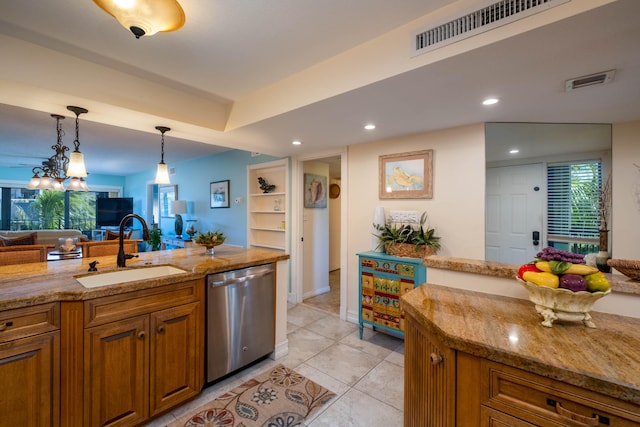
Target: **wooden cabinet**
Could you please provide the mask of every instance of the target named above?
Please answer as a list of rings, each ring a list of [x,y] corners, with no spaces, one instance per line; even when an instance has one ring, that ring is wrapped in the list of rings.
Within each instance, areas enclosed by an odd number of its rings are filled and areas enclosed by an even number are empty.
[[[517,427],[538,426],[542,427],[591,426],[640,426],[640,406],[589,390],[466,353],[453,350],[444,344],[422,323],[407,315],[405,335],[405,384],[404,427],[415,426],[442,427],[490,427]]]
[[[569,425],[586,426],[608,425],[613,426],[640,426],[640,406],[625,402],[585,389],[577,387],[506,365],[481,359],[481,402],[483,406],[515,417],[532,425],[556,427]]]
[[[426,281],[426,268],[422,263],[422,259],[416,258],[402,258],[371,251],[358,254],[359,260],[359,316],[360,338],[362,338],[364,324],[372,325],[374,329],[379,328],[402,335],[405,328],[404,314],[400,307],[400,297]]]
[[[83,411],[76,411],[72,422],[67,425],[98,426],[136,425],[161,413],[198,394],[204,384],[204,318],[203,305],[204,284],[199,280],[174,284],[163,287],[98,298],[82,302],[82,334],[83,349],[75,354],[84,362],[82,372],[75,372],[76,377],[82,378],[82,387],[75,393],[71,388],[65,399],[71,402],[80,397],[84,405]]]
[[[60,317],[59,304],[54,303],[0,312],[0,427],[31,426],[60,426]]]
[[[289,205],[288,192],[288,159],[283,159],[277,161],[247,166],[247,212],[248,218],[247,247],[260,247],[288,251],[288,219],[287,210]],[[266,193],[261,190],[258,178],[262,178],[275,187],[272,192]]]

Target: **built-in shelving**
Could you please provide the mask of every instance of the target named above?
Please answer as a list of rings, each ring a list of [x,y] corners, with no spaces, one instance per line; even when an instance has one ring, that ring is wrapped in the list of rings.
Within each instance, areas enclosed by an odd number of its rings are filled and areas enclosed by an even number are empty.
[[[247,246],[281,250],[288,253],[288,245],[287,208],[289,203],[288,198],[288,162],[286,158],[277,161],[247,166],[247,204],[248,225],[247,240]],[[258,177],[264,178],[268,183],[276,186],[275,191],[265,194],[260,188]]]

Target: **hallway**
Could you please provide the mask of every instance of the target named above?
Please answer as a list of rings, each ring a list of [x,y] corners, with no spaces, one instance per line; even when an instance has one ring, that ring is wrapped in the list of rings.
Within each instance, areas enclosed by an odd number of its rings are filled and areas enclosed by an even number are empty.
[[[339,315],[340,307],[340,268],[329,272],[329,285],[330,291],[326,293],[305,299],[303,303],[312,307],[329,312],[329,313]]]

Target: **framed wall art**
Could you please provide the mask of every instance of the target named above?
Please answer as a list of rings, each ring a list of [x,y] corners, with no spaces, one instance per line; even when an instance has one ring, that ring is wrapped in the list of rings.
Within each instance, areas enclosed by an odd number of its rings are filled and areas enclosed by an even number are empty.
[[[229,203],[229,180],[222,180],[224,181],[210,182],[210,208],[229,208],[230,204]]]
[[[433,150],[427,150],[379,156],[379,199],[431,199],[433,194],[432,160],[433,154]]]
[[[171,208],[171,203],[178,199],[178,190],[177,185],[160,185],[158,188],[158,198],[159,218],[174,218],[174,214]]]
[[[327,208],[327,176],[304,173],[304,208]]]

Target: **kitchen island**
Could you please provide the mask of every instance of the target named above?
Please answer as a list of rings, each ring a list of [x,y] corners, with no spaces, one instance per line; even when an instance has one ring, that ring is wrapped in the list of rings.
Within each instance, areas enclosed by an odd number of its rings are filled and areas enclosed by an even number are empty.
[[[581,323],[555,323],[551,329],[541,325],[541,319],[530,301],[426,283],[402,297],[401,302],[407,320],[405,336],[405,426],[472,426],[507,425],[511,426],[640,425],[640,319],[597,312],[591,313],[598,329],[585,328]]]
[[[140,271],[146,267],[169,266],[185,271],[168,276],[88,288],[80,284],[75,278],[117,271],[115,256],[98,257],[0,267],[0,393],[7,398],[0,399],[0,426],[26,425],[43,426],[138,425],[196,396],[204,384],[204,315],[205,277],[209,274],[270,263],[276,265],[276,352],[286,353],[286,302],[288,287],[287,254],[265,249],[249,249],[223,245],[216,248],[215,256],[206,255],[202,247],[142,253],[128,262],[127,269]],[[98,272],[89,272],[90,264],[96,261]]]

